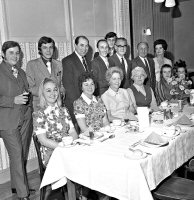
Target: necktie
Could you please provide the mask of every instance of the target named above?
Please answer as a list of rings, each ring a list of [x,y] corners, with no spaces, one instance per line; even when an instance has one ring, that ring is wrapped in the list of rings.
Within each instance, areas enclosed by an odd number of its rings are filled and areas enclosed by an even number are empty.
[[[46,63],[47,67],[47,68],[50,74],[51,74],[51,62],[49,61]]]
[[[88,69],[86,61],[84,57],[82,57],[82,62],[86,72],[87,70],[88,72]]]
[[[126,74],[125,63],[123,58],[121,58],[121,66],[124,74]]]
[[[12,72],[15,78],[17,78],[18,74],[18,71],[15,67],[14,65],[12,68]]]
[[[108,70],[109,66],[109,63],[107,57],[105,60],[105,64]]]
[[[150,78],[151,79],[149,67],[147,60],[147,59],[144,58],[145,65],[146,67],[146,71],[148,78]]]

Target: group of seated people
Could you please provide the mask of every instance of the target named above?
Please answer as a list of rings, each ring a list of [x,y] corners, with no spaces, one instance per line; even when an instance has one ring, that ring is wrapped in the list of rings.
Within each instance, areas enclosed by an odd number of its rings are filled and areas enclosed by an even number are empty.
[[[129,119],[135,119],[137,107],[146,107],[150,108],[150,111],[157,111],[161,102],[165,101],[169,101],[174,97],[171,93],[172,86],[168,80],[173,76],[182,80],[188,80],[187,72],[185,63],[181,61],[176,63],[176,71],[173,72],[172,62],[168,59],[164,57],[164,52],[166,51],[167,47],[165,40],[156,40],[154,44],[156,56],[153,60],[155,64],[155,89],[152,84],[147,84],[146,80],[154,78],[146,73],[151,72],[151,66],[148,66],[148,71],[144,67],[129,65],[131,84],[126,88],[122,88],[122,82],[126,77],[126,72],[124,72],[121,66],[108,66],[105,75],[104,74],[105,80],[100,80],[104,82],[107,87],[99,96],[95,96],[95,92],[99,85],[99,77],[96,76],[95,70],[90,72],[86,71],[79,76],[78,82],[78,86],[81,96],[73,102],[74,115],[81,132],[89,137],[89,131],[96,131],[103,127],[108,125],[115,119],[119,119],[123,120],[127,115]],[[43,159],[46,166],[53,150],[57,147],[62,147],[62,137],[70,135],[75,139],[78,139],[78,134],[75,129],[68,111],[66,107],[62,107],[61,101],[60,90],[56,81],[47,78],[40,84],[39,91],[39,98],[40,100],[39,109],[33,113],[34,121],[34,131],[42,145]],[[139,46],[148,50],[148,44],[143,42]],[[115,54],[119,51],[117,44],[117,50],[111,51],[111,53]],[[106,44],[106,40],[101,40],[101,44]],[[139,56],[143,55],[140,48],[139,51]],[[125,48],[125,45],[121,45],[120,49]],[[107,50],[106,57],[110,56]],[[101,199],[105,198],[101,195]]]

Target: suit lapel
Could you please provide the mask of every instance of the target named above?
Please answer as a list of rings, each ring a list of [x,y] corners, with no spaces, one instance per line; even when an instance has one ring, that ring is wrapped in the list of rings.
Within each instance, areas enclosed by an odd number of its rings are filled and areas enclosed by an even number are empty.
[[[2,64],[3,64],[2,67],[6,75],[15,82],[17,83],[17,80],[9,69],[6,63],[3,61]]]
[[[50,77],[50,74],[42,59],[40,58],[39,57],[38,62],[39,62],[37,66],[42,73],[45,77]],[[52,71],[52,65],[51,67],[51,73]]]
[[[101,57],[99,55],[97,58],[100,64],[102,70],[104,71],[108,70],[106,69],[110,67],[109,66],[107,67],[105,63]]]
[[[81,61],[80,61],[79,57],[76,54],[74,51],[72,55],[73,56],[73,61],[74,61],[75,65],[80,71],[85,72],[86,71]],[[87,62],[87,61],[86,62]],[[88,64],[88,63],[87,64]]]

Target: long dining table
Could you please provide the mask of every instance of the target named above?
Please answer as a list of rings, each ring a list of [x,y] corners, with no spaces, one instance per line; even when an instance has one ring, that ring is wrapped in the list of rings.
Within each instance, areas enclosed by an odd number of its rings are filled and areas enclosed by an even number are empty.
[[[160,183],[184,163],[194,156],[194,131],[192,127],[185,126],[181,126],[181,132],[173,137],[164,137],[168,141],[167,145],[156,147],[143,146],[141,142],[151,134],[149,133],[162,133],[162,130],[166,128],[163,124],[153,124],[142,132],[130,132],[127,126],[123,126],[117,127],[114,131],[115,137],[101,142],[95,142],[90,145],[77,145],[67,148],[58,147],[54,150],[46,169],[44,176],[41,183],[41,187],[51,184],[53,190],[66,184],[68,179],[72,181],[115,198],[122,200],[153,200],[151,191],[155,189]],[[145,156],[139,159],[129,157],[129,147],[136,143],[135,148],[143,151]]]

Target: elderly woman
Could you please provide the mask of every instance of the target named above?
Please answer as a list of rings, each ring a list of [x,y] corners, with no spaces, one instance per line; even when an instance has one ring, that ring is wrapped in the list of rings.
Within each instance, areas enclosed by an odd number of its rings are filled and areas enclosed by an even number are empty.
[[[155,41],[154,44],[155,53],[156,57],[153,58],[153,59],[155,63],[155,67],[156,81],[159,82],[160,80],[160,72],[161,68],[164,64],[168,64],[168,65],[172,66],[172,64],[171,60],[168,59],[164,57],[165,51],[166,51],[168,46],[165,40],[161,39],[159,39]]]
[[[147,77],[147,75],[145,71],[142,67],[135,67],[132,71],[132,75],[131,77],[134,82],[132,86],[131,87],[127,89],[132,101],[136,108],[137,107],[149,107],[150,109],[155,111],[158,110],[158,109],[155,97],[152,89],[150,86],[144,85],[144,81]]]
[[[108,69],[106,73],[106,79],[109,84],[109,89],[102,95],[102,99],[106,107],[109,121],[111,121],[115,119],[124,119],[126,114],[126,110],[129,114],[133,115],[132,113],[136,112],[135,111],[135,109],[131,100],[130,96],[127,91],[126,89],[120,88],[121,82],[123,78],[123,72],[121,68],[117,67],[112,67]]]
[[[78,82],[79,84],[79,88],[82,92],[82,93],[79,99],[77,99],[74,103],[74,113],[79,126],[81,130],[81,132],[87,132],[87,130],[93,130],[95,131],[100,129],[100,128],[109,124],[107,117],[105,106],[101,99],[99,97],[98,99],[92,94],[94,93],[96,84],[95,79],[92,73],[86,72],[80,75]]]
[[[170,94],[171,88],[172,90],[172,85],[170,83],[170,79],[172,75],[172,67],[170,65],[166,64],[162,66],[160,74],[160,80],[161,81],[157,82],[156,89],[156,96],[158,105],[160,105],[161,102],[168,100],[168,101],[172,99],[174,97]]]
[[[58,85],[54,80],[47,78],[45,78],[39,87],[39,94],[40,102],[39,109],[35,112],[33,113],[34,133],[35,134],[37,135],[38,139],[42,146],[42,156],[43,162],[46,166],[52,153],[55,148],[59,146],[63,147],[62,138],[66,136],[72,136],[74,140],[75,139],[77,138],[77,134],[75,130],[67,109],[65,107],[61,107],[61,101],[59,89]]]

